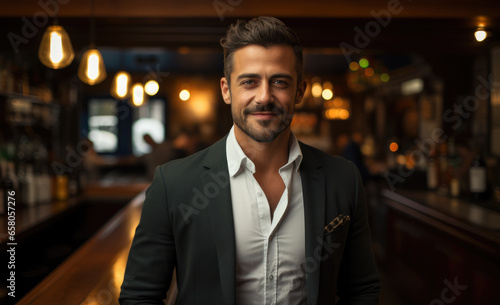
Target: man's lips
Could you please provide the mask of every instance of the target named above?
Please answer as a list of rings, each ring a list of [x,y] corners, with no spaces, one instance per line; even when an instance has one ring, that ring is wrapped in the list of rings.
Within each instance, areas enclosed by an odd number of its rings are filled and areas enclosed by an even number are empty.
[[[258,119],[267,120],[271,119],[277,115],[277,113],[271,112],[253,112],[249,114]]]

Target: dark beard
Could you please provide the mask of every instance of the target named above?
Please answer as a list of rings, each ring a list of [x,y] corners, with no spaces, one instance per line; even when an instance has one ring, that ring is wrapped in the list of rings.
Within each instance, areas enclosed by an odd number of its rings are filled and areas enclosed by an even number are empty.
[[[245,108],[242,115],[237,118],[239,119],[234,119],[235,124],[249,137],[257,142],[266,143],[271,142],[279,136],[283,130],[284,130],[290,125],[291,121],[293,115],[284,115],[284,109],[277,107],[274,103],[270,103],[265,105],[256,105],[250,108]],[[270,127],[269,129],[262,131],[258,131],[251,127],[247,122],[247,116],[256,112],[270,112],[274,114],[280,118],[279,124],[276,126],[270,126],[274,121],[269,120],[257,121],[260,126],[265,128]]]

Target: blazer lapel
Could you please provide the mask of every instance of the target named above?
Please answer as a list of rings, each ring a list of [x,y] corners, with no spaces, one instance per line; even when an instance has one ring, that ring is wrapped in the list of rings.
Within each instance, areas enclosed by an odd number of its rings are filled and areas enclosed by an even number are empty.
[[[211,147],[202,165],[207,169],[207,173],[202,177],[203,188],[216,188],[219,190],[211,201],[207,208],[213,232],[213,237],[216,245],[219,268],[221,289],[225,298],[226,304],[234,304],[235,300],[235,240],[231,196],[229,180],[229,173],[227,165],[226,148],[226,137]]]
[[[317,304],[320,282],[320,275],[321,253],[323,246],[323,236],[325,213],[325,178],[321,163],[317,159],[309,148],[301,144],[301,150],[303,154],[303,158],[300,169],[303,192],[305,223],[305,244],[306,248],[305,252],[306,258],[305,264],[307,296],[308,304]]]

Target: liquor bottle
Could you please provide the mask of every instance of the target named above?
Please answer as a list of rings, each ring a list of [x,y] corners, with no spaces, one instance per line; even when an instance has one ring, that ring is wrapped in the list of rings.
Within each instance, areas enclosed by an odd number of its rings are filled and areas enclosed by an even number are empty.
[[[34,174],[38,203],[41,204],[47,203],[51,201],[52,184],[50,174],[49,176],[48,161],[48,155],[47,150],[45,146],[40,139],[36,139],[34,145],[34,150],[33,154],[34,162]]]
[[[435,190],[438,188],[439,184],[439,178],[438,180],[439,172],[439,163],[437,157],[437,151],[434,147],[434,149],[432,149],[427,160],[427,188],[430,190]]]
[[[10,73],[8,69],[8,62],[4,59],[0,59],[0,92],[7,93],[9,81],[11,81],[9,79]]]
[[[5,172],[4,168],[5,152],[5,140],[0,129],[0,215],[4,215],[7,211],[5,194],[4,187],[4,182]],[[0,62],[2,59],[0,56]],[[1,62],[0,63],[1,66]]]
[[[18,199],[17,201],[19,206],[23,206],[27,204],[28,198],[28,182],[26,179],[26,165],[28,164],[30,157],[30,148],[29,139],[27,135],[24,131],[24,129],[20,129],[21,133],[16,137],[16,147],[15,164],[15,168],[17,176],[17,180],[19,188],[18,191]]]
[[[30,72],[28,68],[29,67],[24,66],[22,70],[21,82],[22,90],[21,88],[21,93],[24,95],[30,95]]]
[[[0,215],[6,214],[7,210],[7,206],[6,202],[7,202],[5,195],[6,195],[4,183],[5,172],[4,167],[4,161],[0,153]]]
[[[14,91],[14,83],[15,83],[13,74],[12,73],[12,69],[13,65],[11,62],[7,62],[6,66],[4,70],[5,84],[5,92],[9,93],[13,93]]]
[[[12,191],[14,191],[16,195],[16,197],[19,191],[19,185],[18,180],[16,176],[15,170],[15,166],[14,162],[10,161],[6,163],[6,175],[4,181],[4,192],[7,194]]]
[[[33,168],[31,164],[26,164],[25,167],[25,177],[24,175],[25,186],[23,190],[23,197],[25,206],[32,207],[34,207],[37,203],[37,199],[36,188],[35,179],[33,173]]]
[[[79,176],[79,170],[80,169],[76,168],[68,175],[68,193],[70,197],[72,197],[76,196],[79,192],[79,180],[78,182]]]
[[[64,174],[60,174],[55,176],[54,184],[55,196],[54,196],[56,200],[60,201],[64,201],[68,199],[69,197],[68,180],[68,176]]]
[[[446,142],[440,144],[439,149],[439,177],[438,176],[439,182],[438,193],[441,195],[448,195],[449,191],[450,181],[449,174],[448,169],[449,171],[448,164],[448,146]]]
[[[451,137],[448,144],[448,158],[447,163],[449,168],[450,178],[450,188],[449,195],[452,197],[460,197],[461,182],[460,184],[459,170],[461,163],[460,157],[458,155],[456,150],[455,139]]]
[[[475,157],[471,164],[469,171],[470,184],[469,187],[471,198],[474,200],[484,200],[488,199],[487,171],[486,163],[482,155],[482,151],[479,147],[476,151]]]
[[[46,163],[45,166],[42,168],[40,180],[41,180],[40,185],[41,191],[41,203],[50,203],[52,199],[52,179],[49,173],[48,166]]]

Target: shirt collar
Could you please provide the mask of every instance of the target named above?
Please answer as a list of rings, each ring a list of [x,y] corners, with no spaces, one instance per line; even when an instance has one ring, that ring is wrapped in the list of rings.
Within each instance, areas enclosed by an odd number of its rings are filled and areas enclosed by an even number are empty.
[[[232,178],[233,177],[238,174],[242,168],[245,168],[251,172],[255,174],[255,165],[245,154],[236,139],[234,131],[234,124],[228,135],[226,145],[226,152],[228,164],[229,174]],[[291,132],[290,141],[290,146],[288,162],[284,167],[288,166],[289,164],[294,163],[296,171],[299,172],[299,168],[302,161],[303,157],[298,141],[295,136]]]

